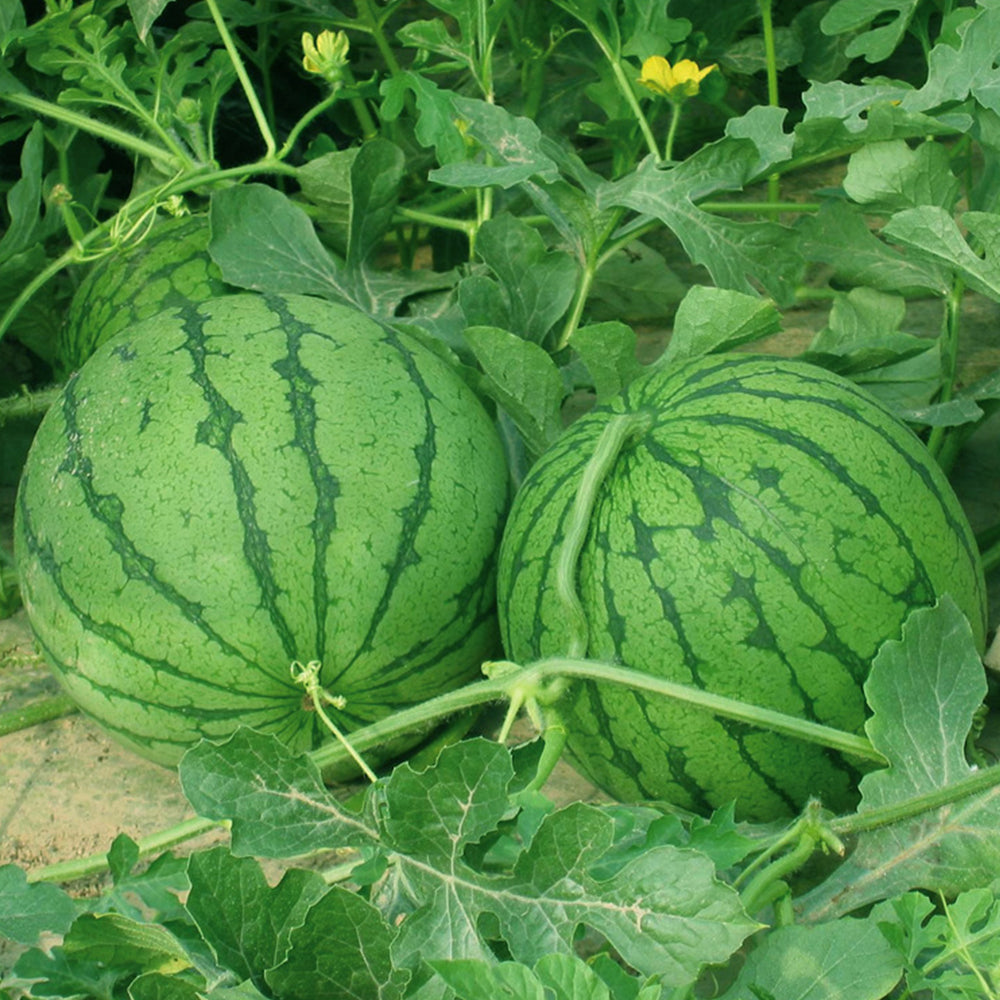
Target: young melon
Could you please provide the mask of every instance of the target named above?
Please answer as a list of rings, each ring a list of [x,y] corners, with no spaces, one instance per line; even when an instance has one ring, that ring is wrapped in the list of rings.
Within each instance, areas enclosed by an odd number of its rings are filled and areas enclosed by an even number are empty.
[[[618,414],[645,414],[645,421],[625,443],[598,489],[573,581],[586,615],[586,655],[856,733],[867,718],[862,685],[881,642],[898,636],[907,614],[949,592],[967,615],[980,643],[985,633],[985,585],[973,534],[949,483],[919,439],[854,384],[803,362],[723,354],[644,373],[616,398],[575,422],[532,468],[515,498],[501,547],[497,590],[502,634],[508,657],[520,663],[568,652],[574,641],[572,620],[558,591],[558,560],[581,479],[604,428]],[[568,746],[585,773],[620,800],[659,799],[702,812],[736,799],[739,816],[763,820],[795,812],[813,795],[837,811],[856,802],[857,763],[814,745],[709,715],[677,702],[612,685],[580,683],[567,701]]]
[[[309,749],[328,735],[291,672],[293,662],[321,661],[320,681],[329,694],[346,700],[332,716],[347,731],[474,678],[497,646],[494,569],[509,485],[504,453],[490,416],[448,363],[414,340],[388,330],[353,309],[310,297],[238,294],[173,309],[147,320],[102,346],[69,382],[40,427],[25,466],[16,503],[16,552],[25,604],[41,649],[78,705],[121,741],[153,760],[172,765],[198,737],[221,738],[242,724],[274,733],[294,748]]]
[[[221,279],[221,273],[209,255],[210,228],[207,215],[192,215],[162,221],[141,241],[100,258],[87,273],[73,297],[59,336],[58,357],[63,370],[71,372],[79,368],[101,344],[116,334],[165,309],[189,302],[199,302],[234,290]]]

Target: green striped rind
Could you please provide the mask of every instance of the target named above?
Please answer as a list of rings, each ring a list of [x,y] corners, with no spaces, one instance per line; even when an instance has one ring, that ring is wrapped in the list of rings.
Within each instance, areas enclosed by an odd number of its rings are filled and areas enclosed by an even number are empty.
[[[494,565],[508,492],[504,454],[490,417],[448,364],[411,339],[386,330],[351,309],[312,298],[232,295],[159,315],[104,345],[69,383],[39,429],[18,490],[15,534],[25,604],[39,642],[69,692],[89,715],[145,756],[170,764],[199,736],[221,737],[241,723],[274,732],[295,748],[312,747],[323,733],[290,674],[291,661],[321,660],[323,685],[347,704],[333,715],[348,730],[478,676],[481,662],[496,652]]]
[[[75,293],[59,337],[58,356],[63,369],[68,373],[77,370],[100,345],[119,332],[167,308],[183,306],[187,302],[200,302],[233,290],[222,281],[221,273],[207,252],[211,234],[207,215],[193,215],[162,221],[140,242],[100,258],[91,268]]]
[[[652,415],[652,427],[625,446],[598,496],[578,568],[578,586],[591,629],[588,655],[859,733],[866,715],[861,683],[882,640],[898,637],[904,616],[948,591],[967,615],[980,643],[985,633],[985,587],[972,531],[947,481],[919,440],[852,383],[799,362],[726,354],[643,375],[619,397],[576,422],[530,471],[515,500],[501,548],[498,591],[502,637],[509,657],[519,662],[562,653],[568,648],[567,619],[557,601],[554,571],[573,498],[596,441],[614,413],[645,411]],[[819,748],[614,686],[578,686],[569,715],[569,746],[588,776],[620,799],[654,798],[702,811],[737,799],[740,815],[763,820],[794,811],[815,794],[836,810],[853,804],[857,775],[849,761]]]

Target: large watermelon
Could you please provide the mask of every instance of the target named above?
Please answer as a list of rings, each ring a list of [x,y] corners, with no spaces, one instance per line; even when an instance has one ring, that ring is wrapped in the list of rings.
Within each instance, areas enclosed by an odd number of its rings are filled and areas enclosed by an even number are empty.
[[[117,333],[165,309],[190,301],[199,302],[234,290],[221,279],[221,273],[209,255],[210,228],[207,215],[200,214],[168,219],[157,223],[151,232],[138,242],[100,258],[91,268],[75,293],[59,336],[57,356],[63,369],[70,373],[81,366],[99,346]]]
[[[880,643],[898,636],[906,615],[948,591],[966,614],[981,643],[985,632],[985,589],[978,554],[969,525],[945,477],[918,439],[854,384],[802,362],[725,354],[642,374],[619,396],[578,420],[533,466],[514,501],[501,549],[497,583],[501,630],[508,656],[520,663],[567,652],[572,642],[571,624],[556,585],[557,560],[582,474],[605,427],[616,414],[644,413],[647,421],[623,446],[598,491],[576,570],[576,586],[589,624],[588,656],[858,733],[867,715],[861,686]],[[580,683],[567,700],[569,748],[586,774],[616,797],[661,799],[700,812],[735,799],[740,816],[763,820],[798,810],[814,794],[835,810],[855,802],[856,764],[820,747],[708,715],[685,705],[617,686]]]
[[[316,713],[290,674],[292,662],[321,661],[323,686],[347,705],[332,714],[346,731],[478,676],[482,660],[496,652],[495,559],[509,490],[504,455],[491,418],[452,368],[432,351],[348,308],[310,297],[238,294],[161,313],[104,345],[68,383],[39,428],[23,474],[16,503],[16,554],[28,616],[46,657],[77,704],[119,739],[151,759],[171,764],[199,736],[221,737],[242,723],[274,733],[295,748],[311,748],[325,735]]]

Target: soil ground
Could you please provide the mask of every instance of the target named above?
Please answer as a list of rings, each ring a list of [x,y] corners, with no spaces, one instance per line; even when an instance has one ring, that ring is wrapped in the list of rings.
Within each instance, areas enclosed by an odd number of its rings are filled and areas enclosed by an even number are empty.
[[[0,737],[0,865],[12,861],[33,872],[54,862],[105,852],[119,832],[137,839],[166,828],[191,815],[174,773],[122,750],[88,720],[77,713]],[[35,652],[24,611],[0,622],[0,712],[29,705],[58,692],[58,685]],[[1000,521],[1000,474],[996,457],[1000,444],[1000,413],[974,437],[959,461],[955,483],[976,529]],[[963,317],[963,335],[967,349],[962,361],[962,379],[968,382],[1000,366],[1000,305],[970,295]],[[825,324],[826,308],[794,310],[787,315],[784,334],[763,348],[794,354]],[[549,791],[558,800],[591,796],[595,790],[566,766],[559,767]],[[940,305],[934,301],[913,303],[906,328],[910,332],[937,332],[940,322]],[[13,488],[0,490],[0,544],[9,550]],[[647,361],[663,347],[663,329],[643,330],[639,352]],[[995,595],[990,626],[1000,623],[1000,608]],[[993,579],[994,596],[1000,589],[1000,580]]]

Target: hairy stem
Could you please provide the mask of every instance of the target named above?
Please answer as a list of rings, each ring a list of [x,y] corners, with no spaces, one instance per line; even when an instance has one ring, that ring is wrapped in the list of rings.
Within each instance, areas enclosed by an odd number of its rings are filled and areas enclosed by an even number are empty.
[[[71,698],[65,695],[55,695],[20,708],[0,713],[0,737],[34,726],[41,723],[73,714],[78,711],[76,704]]]

